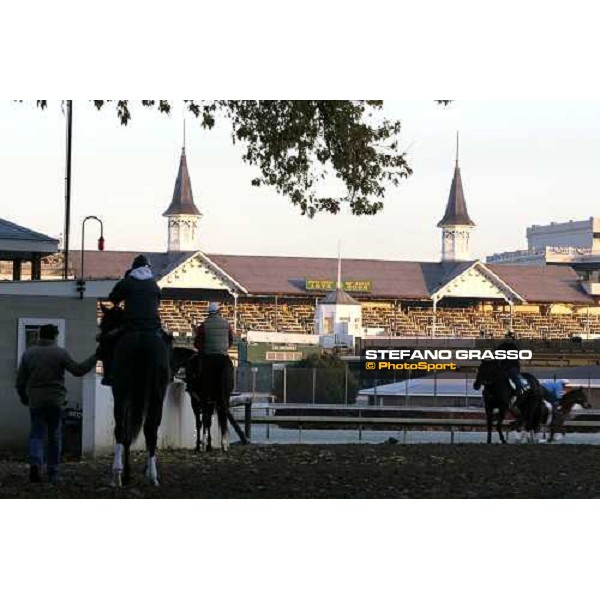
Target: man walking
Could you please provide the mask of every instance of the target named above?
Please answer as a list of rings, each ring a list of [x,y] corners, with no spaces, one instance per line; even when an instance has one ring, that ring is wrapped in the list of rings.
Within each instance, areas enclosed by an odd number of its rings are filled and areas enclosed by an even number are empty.
[[[36,483],[41,481],[41,467],[44,462],[44,436],[46,429],[48,434],[47,473],[50,482],[54,482],[57,477],[61,451],[61,420],[63,407],[66,403],[65,370],[76,376],[82,376],[92,370],[97,362],[95,353],[81,363],[74,362],[67,350],[56,345],[58,329],[54,324],[42,325],[39,333],[40,337],[39,342],[25,351],[21,359],[18,371],[16,387],[22,403],[30,408],[31,428],[28,446],[30,470],[30,481]]]

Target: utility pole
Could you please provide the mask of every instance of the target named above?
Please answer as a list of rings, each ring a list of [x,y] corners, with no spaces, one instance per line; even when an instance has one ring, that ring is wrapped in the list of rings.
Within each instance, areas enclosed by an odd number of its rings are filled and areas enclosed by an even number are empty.
[[[64,237],[64,257],[63,255],[64,265],[63,278],[68,280],[69,260],[70,218],[71,184],[71,158],[72,136],[72,100],[66,100],[66,117],[67,121],[66,140],[66,159],[65,182],[65,214]]]

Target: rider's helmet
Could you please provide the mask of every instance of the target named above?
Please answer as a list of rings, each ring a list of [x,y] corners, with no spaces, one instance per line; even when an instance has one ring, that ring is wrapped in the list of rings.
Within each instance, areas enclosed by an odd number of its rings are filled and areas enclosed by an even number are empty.
[[[136,256],[132,264],[132,269],[135,269],[146,266],[150,267],[152,266],[150,262],[146,256],[141,254],[137,256]]]
[[[216,302],[211,302],[209,305],[208,309],[208,313],[211,314],[215,314],[219,312],[220,308],[219,304]]]

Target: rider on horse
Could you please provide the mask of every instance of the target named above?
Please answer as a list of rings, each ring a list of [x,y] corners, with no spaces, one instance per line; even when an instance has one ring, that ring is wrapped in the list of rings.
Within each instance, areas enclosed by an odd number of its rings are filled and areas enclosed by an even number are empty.
[[[112,367],[112,383],[114,402],[116,448],[113,470],[120,477],[125,457],[125,472],[127,476],[129,447],[143,423],[148,453],[147,475],[157,485],[156,456],[157,434],[162,418],[162,405],[170,374],[169,361],[169,345],[161,325],[159,310],[161,292],[153,274],[150,262],[144,255],[139,255],[134,259],[131,269],[114,287],[108,298],[116,305],[124,301],[122,332],[116,344]]]
[[[541,384],[545,390],[544,399],[551,403],[554,411],[556,409],[565,392],[565,385],[569,383],[569,380],[565,379],[560,379],[558,380],[546,381]]]
[[[197,328],[194,344],[200,356],[217,355],[228,356],[228,351],[233,342],[233,331],[228,321],[221,316],[219,303],[211,302],[208,309],[208,316],[204,322]]]
[[[220,313],[219,303],[211,302],[208,309],[208,316],[202,324],[197,327],[194,343],[195,348],[198,352],[197,367],[199,372],[210,373],[221,368],[227,368],[228,378],[232,383],[233,373],[233,365],[227,352],[233,343],[233,331],[230,324]]]
[[[195,399],[204,404],[203,413],[203,438],[202,445],[206,450],[211,448],[210,425],[213,411],[216,410],[222,438],[221,442],[223,450],[227,450],[229,442],[227,427],[229,400],[230,393],[234,386],[234,373],[233,364],[227,352],[233,343],[233,332],[229,323],[220,313],[219,303],[211,302],[208,309],[208,316],[202,324],[197,328],[194,345],[198,352],[195,371],[200,383],[200,389],[195,392],[200,395]]]

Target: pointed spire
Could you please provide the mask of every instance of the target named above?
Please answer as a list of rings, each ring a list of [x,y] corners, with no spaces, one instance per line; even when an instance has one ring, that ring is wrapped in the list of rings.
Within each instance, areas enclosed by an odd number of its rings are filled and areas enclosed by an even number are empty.
[[[341,243],[339,239],[338,242],[338,261],[337,282],[337,289],[340,290],[342,289],[341,278]]]
[[[459,131],[457,131],[456,134],[456,167],[458,167],[459,159]]]
[[[345,291],[342,289],[341,268],[341,243],[338,239],[338,250],[337,273],[337,280],[336,289],[329,292],[321,302],[321,304],[348,305],[360,305],[360,302],[356,300]]]
[[[460,170],[459,165],[459,135],[457,131],[456,144],[456,158],[455,169],[445,213],[442,219],[437,225],[439,227],[458,225],[471,226],[475,226],[475,224],[470,218],[468,214],[463,190]]]
[[[185,151],[185,123],[184,125],[184,144],[181,155],[179,169],[176,181],[172,200],[168,208],[162,216],[187,215],[202,215],[194,203],[190,178],[187,166],[187,161]]]

